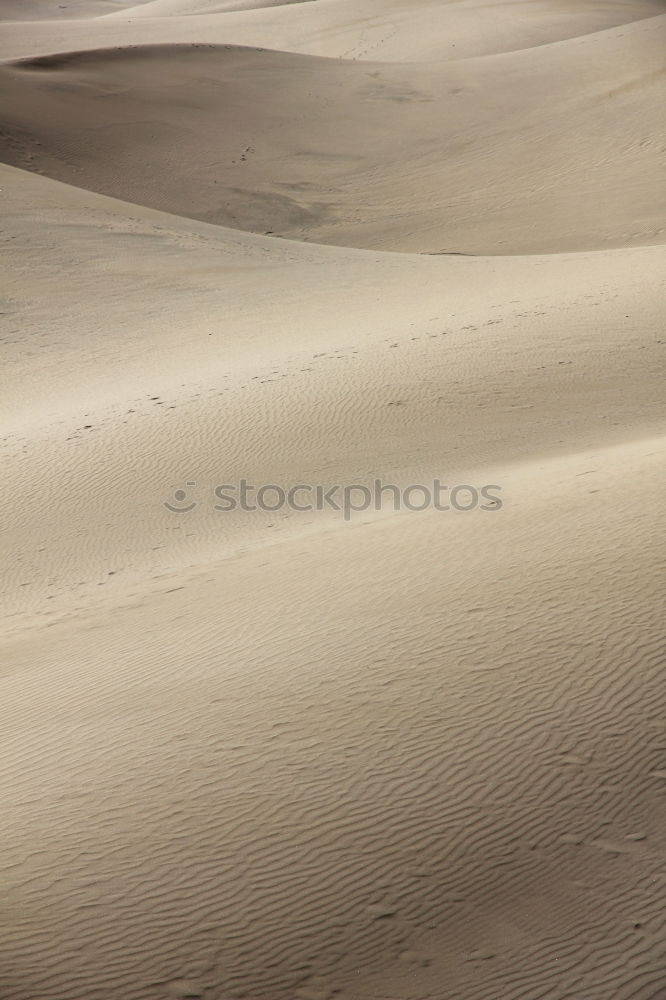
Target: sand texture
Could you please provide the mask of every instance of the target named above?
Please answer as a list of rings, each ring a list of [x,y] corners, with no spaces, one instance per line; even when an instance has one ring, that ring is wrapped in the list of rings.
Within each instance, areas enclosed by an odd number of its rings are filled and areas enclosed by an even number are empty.
[[[0,304],[3,613],[0,636],[0,1000],[665,1000],[666,989],[666,736],[664,490],[666,459],[666,116],[664,0],[312,0],[285,4],[268,0],[8,0],[0,6],[0,203],[3,255]],[[219,511],[215,487],[245,480],[258,484],[338,486],[495,485],[502,502],[468,511],[365,509]]]

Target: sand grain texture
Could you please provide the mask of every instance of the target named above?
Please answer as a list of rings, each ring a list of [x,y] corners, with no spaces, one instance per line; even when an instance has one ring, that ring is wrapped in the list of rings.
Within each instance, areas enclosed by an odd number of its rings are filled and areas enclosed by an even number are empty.
[[[0,998],[8,1000],[596,1000],[662,1000],[665,986],[666,720],[664,681],[664,147],[663,2],[323,0],[291,4],[166,0],[130,3],[3,4],[0,204],[5,255],[0,306],[3,620],[0,636]],[[337,511],[217,512],[213,488],[244,477],[255,483],[460,483],[500,485],[502,510],[461,512],[368,510],[346,522]],[[176,515],[162,505],[187,483],[194,510]]]

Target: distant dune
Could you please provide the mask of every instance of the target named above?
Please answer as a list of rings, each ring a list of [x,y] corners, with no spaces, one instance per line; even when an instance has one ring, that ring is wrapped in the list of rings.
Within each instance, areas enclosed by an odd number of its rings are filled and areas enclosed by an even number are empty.
[[[52,19],[80,19],[97,17],[116,12],[138,11],[141,0],[137,3],[120,0],[4,0],[0,10],[0,21],[19,22],[48,21]],[[144,3],[151,0],[143,0]]]
[[[666,200],[660,179],[662,165],[665,16],[556,44],[507,54],[433,66],[373,65],[233,47],[154,47],[85,52],[28,60],[0,69],[3,90],[10,100],[1,120],[6,161],[118,197],[226,226],[339,245],[418,252],[452,251],[479,254],[510,254],[584,250],[663,242]]]
[[[0,305],[3,618],[0,633],[0,843],[0,998],[12,1000],[656,1000],[663,996],[663,885],[666,869],[663,490],[664,462],[664,2],[321,0],[289,4],[155,0],[137,6],[89,1],[3,6],[0,201],[7,249]],[[389,493],[357,508],[220,510],[220,495],[243,480],[273,490],[350,488],[358,501],[381,480]],[[500,503],[406,509],[437,481],[467,498],[491,485]]]

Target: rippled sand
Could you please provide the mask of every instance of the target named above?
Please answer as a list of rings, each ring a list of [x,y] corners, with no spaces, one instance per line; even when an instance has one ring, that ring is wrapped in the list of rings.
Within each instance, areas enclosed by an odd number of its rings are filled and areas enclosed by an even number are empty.
[[[666,878],[666,711],[664,697],[664,358],[665,354],[664,1],[418,0],[148,0],[144,3],[8,0],[0,13],[0,205],[5,253],[0,311],[3,619],[0,634],[0,997],[5,1000],[656,1000],[664,997],[664,885]],[[355,486],[495,485],[502,503],[467,511],[364,509],[219,511],[215,487],[246,479],[253,484]]]

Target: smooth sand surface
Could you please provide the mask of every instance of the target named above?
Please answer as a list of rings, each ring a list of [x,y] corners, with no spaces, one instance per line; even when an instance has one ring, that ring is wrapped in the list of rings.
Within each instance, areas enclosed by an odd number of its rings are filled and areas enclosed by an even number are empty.
[[[509,53],[440,64],[381,65],[236,47],[152,46],[90,51],[23,61],[0,69],[0,84],[9,101],[0,123],[8,162],[151,207],[257,232],[364,248],[436,253],[517,254],[647,245],[664,241],[664,61],[666,14],[579,38]]]
[[[3,619],[0,635],[0,998],[12,1000],[662,1000],[666,973],[663,902],[666,879],[666,718],[664,658],[664,163],[664,3],[323,0],[291,4],[158,0],[135,6],[89,1],[55,13],[55,4],[5,4],[1,44],[0,203],[5,254],[0,305]],[[466,484],[499,486],[502,509],[355,512],[216,511],[215,486],[244,478],[255,484]],[[165,509],[180,487],[197,506],[187,514]]]
[[[52,19],[98,17],[103,15],[126,11],[130,8],[133,13],[137,11],[141,2],[150,2],[150,0],[141,0],[137,3],[123,0],[3,0],[0,10],[0,21],[8,22],[43,21]]]

